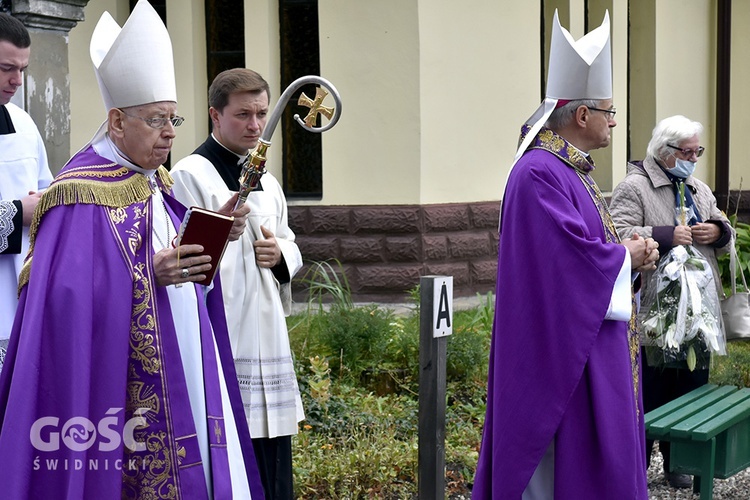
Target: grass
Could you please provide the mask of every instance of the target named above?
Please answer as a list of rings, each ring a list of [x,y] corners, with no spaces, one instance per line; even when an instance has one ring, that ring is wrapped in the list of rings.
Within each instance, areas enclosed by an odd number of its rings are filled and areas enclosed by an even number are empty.
[[[709,382],[718,385],[732,385],[746,387],[750,387],[750,341],[729,341],[727,348],[727,356],[715,356],[713,360],[713,364],[710,370]]]

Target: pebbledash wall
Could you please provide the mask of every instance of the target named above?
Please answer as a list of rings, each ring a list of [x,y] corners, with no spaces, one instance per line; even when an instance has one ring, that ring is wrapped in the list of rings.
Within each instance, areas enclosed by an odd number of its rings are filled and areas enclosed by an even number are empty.
[[[494,291],[497,265],[498,222],[500,204],[496,202],[480,202],[431,205],[369,206],[289,206],[289,223],[295,234],[306,265],[297,276],[304,276],[311,262],[337,259],[342,265],[355,301],[403,302],[408,296],[408,291],[418,285],[421,275],[442,275],[453,276],[454,296],[467,296]],[[294,286],[296,300],[303,300],[306,292],[299,281]]]

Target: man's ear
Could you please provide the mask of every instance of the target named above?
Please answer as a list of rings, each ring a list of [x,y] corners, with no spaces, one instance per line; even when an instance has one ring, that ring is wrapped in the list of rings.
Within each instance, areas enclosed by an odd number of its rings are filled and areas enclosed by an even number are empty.
[[[218,128],[220,111],[213,107],[209,107],[209,114],[212,124],[212,125],[214,129]]]
[[[581,105],[576,109],[575,114],[575,118],[574,120],[577,125],[582,128],[585,128],[590,117],[591,116],[590,111],[587,106]]]
[[[123,136],[124,130],[123,124],[124,120],[124,115],[118,108],[113,108],[108,111],[107,122],[108,122],[107,126],[109,134],[114,137],[120,138]]]

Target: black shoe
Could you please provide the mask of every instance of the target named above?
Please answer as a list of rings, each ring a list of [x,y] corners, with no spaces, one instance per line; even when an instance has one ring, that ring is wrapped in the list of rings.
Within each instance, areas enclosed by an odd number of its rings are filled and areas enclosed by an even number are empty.
[[[665,473],[665,478],[672,487],[680,489],[685,488],[690,488],[693,483],[692,476],[687,474],[669,473]]]

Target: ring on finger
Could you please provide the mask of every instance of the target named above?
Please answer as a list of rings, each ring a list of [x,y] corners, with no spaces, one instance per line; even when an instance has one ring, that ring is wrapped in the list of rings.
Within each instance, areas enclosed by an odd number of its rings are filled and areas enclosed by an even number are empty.
[[[181,272],[181,278],[188,278],[190,274],[190,272],[188,268],[183,268]]]

